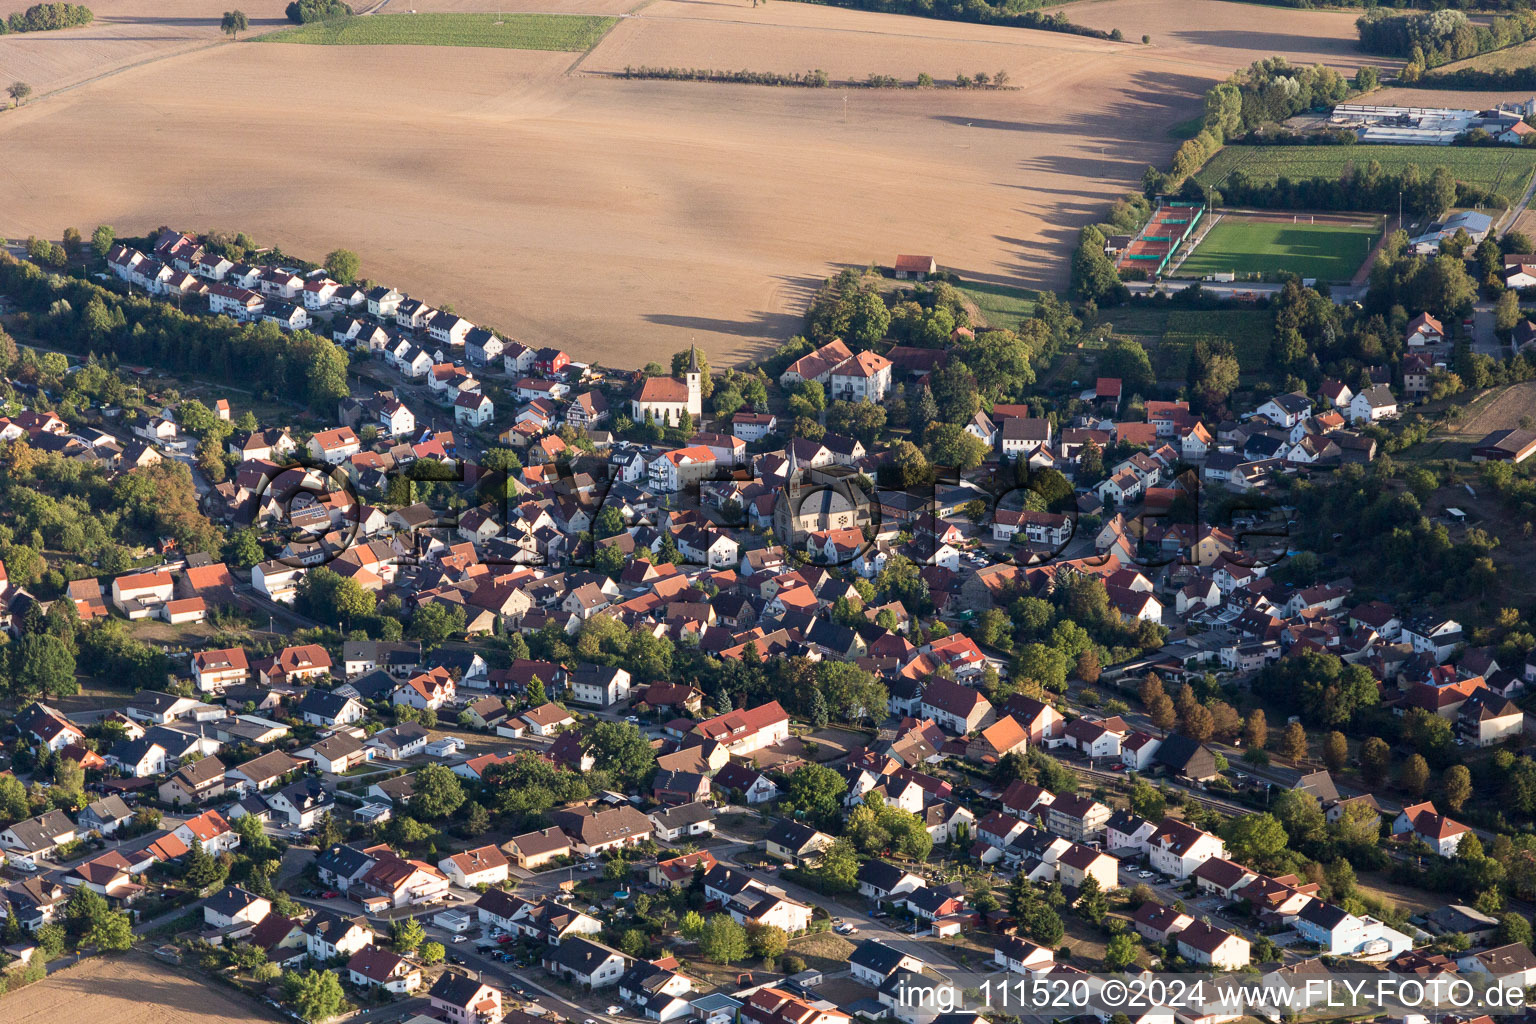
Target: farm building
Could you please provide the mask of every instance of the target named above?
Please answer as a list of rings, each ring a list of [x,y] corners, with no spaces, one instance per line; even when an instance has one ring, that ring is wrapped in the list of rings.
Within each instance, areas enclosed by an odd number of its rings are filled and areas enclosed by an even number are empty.
[[[1475,445],[1471,454],[1471,460],[1475,462],[1494,461],[1506,461],[1518,464],[1536,453],[1536,432],[1514,429],[1505,429],[1491,432]]]

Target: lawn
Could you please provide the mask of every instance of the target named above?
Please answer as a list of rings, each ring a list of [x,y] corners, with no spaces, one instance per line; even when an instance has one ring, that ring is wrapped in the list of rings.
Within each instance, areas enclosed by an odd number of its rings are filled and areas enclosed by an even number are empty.
[[[613,17],[548,14],[432,13],[357,16],[287,28],[261,37],[259,41],[324,45],[408,45],[484,47],[579,52],[591,48],[617,21]]]
[[[1224,271],[1236,272],[1239,278],[1259,274],[1267,278],[1283,271],[1328,282],[1347,282],[1361,266],[1375,241],[1375,232],[1371,227],[1333,224],[1297,224],[1268,221],[1239,221],[1228,216],[1210,230],[1194,252],[1178,268],[1179,277],[1202,277]]]
[[[1037,292],[1001,285],[972,282],[959,285],[959,290],[974,303],[987,325],[994,328],[1016,329],[1019,322],[1033,315]]]
[[[1361,167],[1374,160],[1387,172],[1394,173],[1411,164],[1419,166],[1426,179],[1436,166],[1446,165],[1460,182],[1486,188],[1514,202],[1522,194],[1536,164],[1536,150],[1499,147],[1482,148],[1358,145],[1354,146],[1228,146],[1219,151],[1194,177],[1200,185],[1217,186],[1239,167],[1254,183],[1273,183],[1281,176],[1296,180],[1318,177],[1336,179],[1347,166]]]

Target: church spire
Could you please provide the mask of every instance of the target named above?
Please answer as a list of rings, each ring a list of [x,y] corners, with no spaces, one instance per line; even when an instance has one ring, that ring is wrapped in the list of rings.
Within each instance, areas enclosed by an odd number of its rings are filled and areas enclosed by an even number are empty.
[[[689,373],[695,373],[700,372],[697,349],[696,344],[690,344],[690,356]]]

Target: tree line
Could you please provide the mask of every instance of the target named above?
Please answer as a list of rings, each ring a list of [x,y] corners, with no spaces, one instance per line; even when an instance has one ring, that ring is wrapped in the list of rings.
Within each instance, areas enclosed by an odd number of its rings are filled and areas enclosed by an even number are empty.
[[[1240,167],[1205,195],[1212,204],[1277,209],[1395,211],[1400,194],[1406,211],[1436,218],[1455,207],[1508,207],[1508,198],[1484,188],[1458,181],[1448,166],[1435,166],[1426,177],[1418,166],[1411,163],[1397,173],[1384,171],[1378,161],[1370,160],[1364,168],[1346,167],[1335,179],[1322,176],[1294,179],[1282,175],[1272,182],[1252,179]]]
[[[245,325],[224,317],[213,318],[185,313],[169,303],[138,295],[124,295],[86,280],[47,274],[36,266],[0,254],[0,286],[28,316],[28,324],[40,338],[79,353],[110,352],[125,361],[142,362],[244,384],[258,382],[258,387],[325,411],[334,410],[336,401],[346,396],[346,355],[330,341],[305,331],[285,333],[269,321]]]
[[[1004,68],[992,73],[979,71],[971,75],[960,73],[951,80],[936,79],[928,72],[921,72],[909,83],[891,75],[871,73],[863,79],[833,80],[823,69],[814,69],[801,73],[782,73],[762,71],[626,65],[622,75],[626,79],[648,79],[817,88],[836,87],[882,89],[953,87],[965,89],[1005,89],[1011,77]]]
[[[1123,33],[1118,28],[1108,31],[1090,28],[1073,23],[1061,12],[1049,13],[1039,10],[1040,0],[890,0],[806,0],[833,6],[950,20],[1002,25],[1072,34],[1102,39],[1123,40]]]
[[[12,13],[0,26],[0,34],[48,31],[88,25],[94,20],[94,13],[86,6],[60,2],[35,4],[22,12]]]
[[[1527,7],[1528,0],[1242,0],[1246,2],[1298,9],[1362,8],[1387,8],[1401,10],[1420,10],[1463,9],[1481,12],[1492,11],[1521,11]]]
[[[354,12],[350,6],[341,0],[292,0],[285,9],[285,14],[288,20],[296,24],[303,24],[351,16]]]
[[[1536,64],[1518,67],[1481,69],[1471,67],[1422,76],[1414,84],[1420,88],[1488,91],[1512,89],[1536,89]]]
[[[1536,37],[1536,16],[1527,10],[1494,19],[1487,25],[1474,25],[1462,11],[1443,9],[1421,13],[1395,13],[1379,10],[1371,11],[1356,21],[1360,48],[1366,52],[1408,59],[1401,76],[1404,81],[1417,81],[1428,70],[1444,64],[1515,45]]]

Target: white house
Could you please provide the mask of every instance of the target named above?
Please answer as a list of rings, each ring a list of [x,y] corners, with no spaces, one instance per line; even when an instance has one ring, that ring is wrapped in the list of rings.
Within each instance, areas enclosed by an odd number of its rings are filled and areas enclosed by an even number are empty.
[[[1149,841],[1150,859],[1153,869],[1179,879],[1187,878],[1201,864],[1213,857],[1226,857],[1224,841],[1219,837],[1189,825],[1181,820],[1169,817],[1163,820]]]
[[[1175,939],[1179,953],[1192,962],[1225,970],[1239,970],[1250,962],[1250,943],[1244,938],[1197,920],[1178,932]]]
[[[509,861],[497,846],[493,844],[469,850],[444,858],[438,862],[438,868],[460,887],[470,888],[481,884],[494,885],[506,880],[509,876]]]
[[[481,427],[493,420],[495,413],[494,402],[487,396],[477,391],[461,391],[454,401],[455,423],[472,427]]]
[[[1355,423],[1369,423],[1390,418],[1395,418],[1398,414],[1398,404],[1390,389],[1386,384],[1377,384],[1355,395],[1351,400],[1349,407],[1349,419]]]

